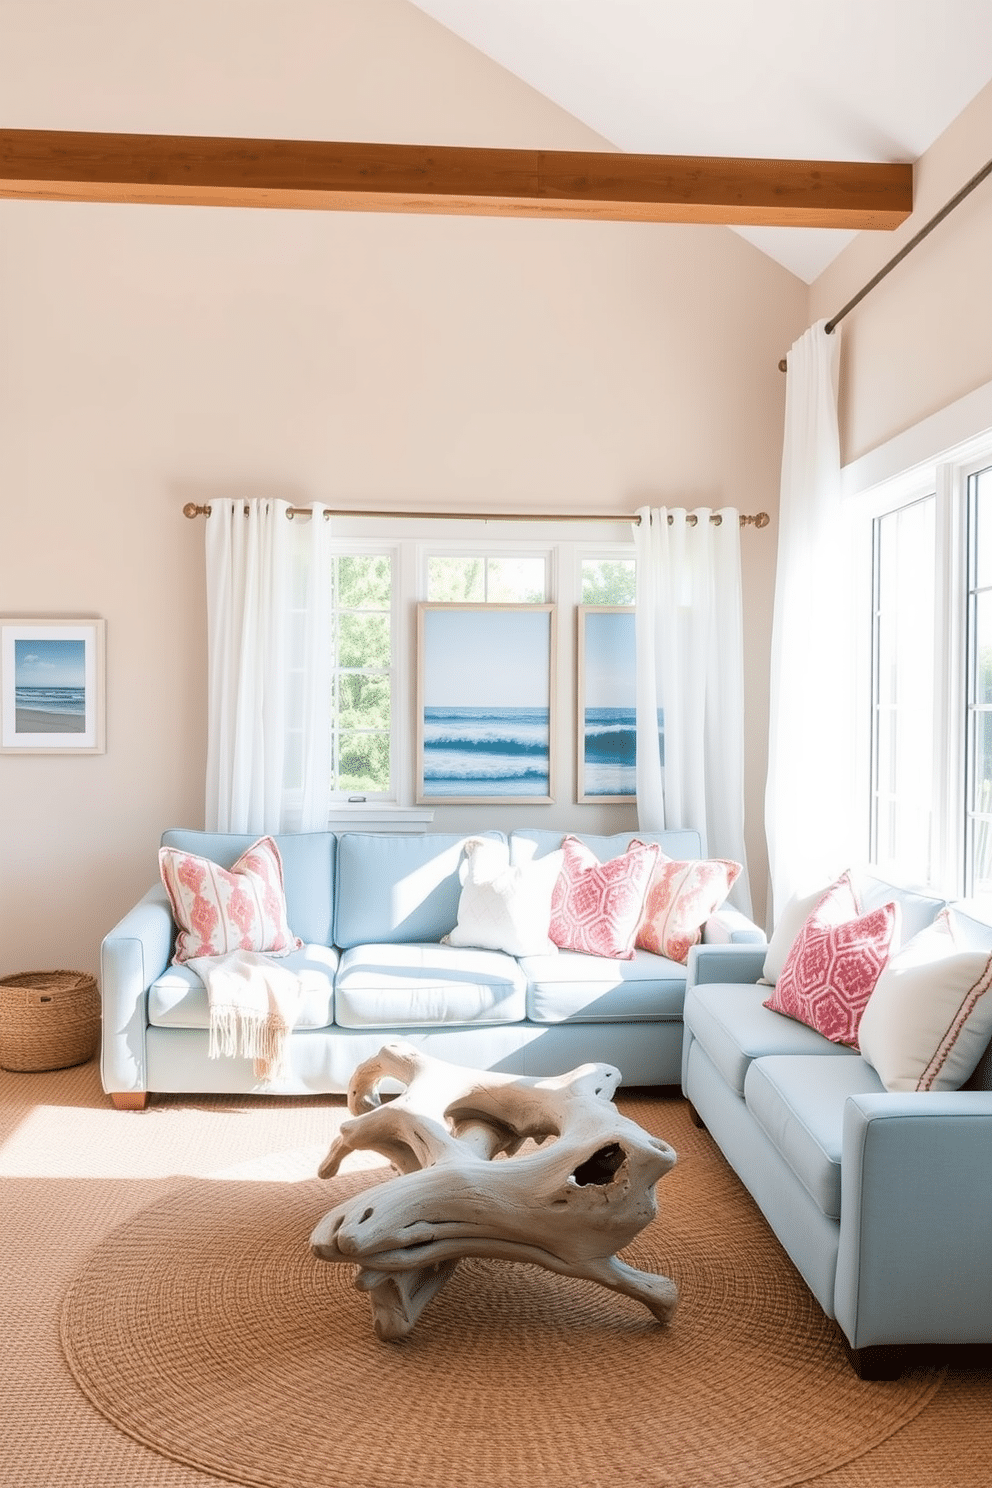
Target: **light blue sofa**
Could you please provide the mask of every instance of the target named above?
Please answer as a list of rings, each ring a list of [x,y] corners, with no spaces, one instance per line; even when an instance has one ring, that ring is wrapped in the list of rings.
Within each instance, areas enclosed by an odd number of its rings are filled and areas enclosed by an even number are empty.
[[[987,1050],[965,1088],[954,1092],[890,1093],[861,1055],[762,1005],[772,989],[760,982],[765,952],[754,946],[697,946],[690,953],[685,1003],[682,1087],[699,1125],[705,1126],[745,1185],[826,1314],[839,1323],[856,1371],[865,1378],[892,1378],[903,1368],[908,1346],[992,1344],[992,1052]],[[861,885],[865,911],[895,899],[901,905],[903,943],[932,920],[945,903],[869,877]],[[971,946],[992,950],[992,929],[954,906]]]
[[[307,989],[290,1043],[290,1078],[261,1087],[245,1058],[208,1058],[208,1011],[205,988],[188,967],[170,965],[176,931],[164,887],[154,886],[104,939],[101,951],[102,1036],[101,1069],[104,1088],[119,1107],[142,1107],[149,1092],[306,1094],[345,1092],[353,1070],[391,1039],[401,1038],[440,1058],[470,1066],[526,1074],[559,1074],[588,1061],[616,1064],[628,1086],[679,1084],[686,967],[641,950],[628,962],[568,952],[524,958],[439,943],[457,922],[464,834],[321,833],[276,836],[283,863],[289,926],[306,945],[279,963],[304,971]],[[231,867],[253,838],[170,829],[161,842]],[[741,913],[726,905],[706,925],[709,940],[764,943],[763,933]],[[563,833],[535,830],[510,833],[511,864],[560,847]],[[699,833],[636,833],[679,860],[704,856]],[[633,833],[581,837],[603,862],[625,851]]]

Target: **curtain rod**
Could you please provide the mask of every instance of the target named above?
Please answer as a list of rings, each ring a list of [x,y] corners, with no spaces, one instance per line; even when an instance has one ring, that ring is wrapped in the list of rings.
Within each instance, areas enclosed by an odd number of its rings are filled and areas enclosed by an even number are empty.
[[[824,325],[825,333],[832,334],[838,324],[917,246],[974,190],[992,173],[992,160],[989,160],[883,267]],[[782,358],[778,363],[779,371],[787,372],[787,358]]]
[[[630,522],[639,526],[640,520],[638,514],[608,513],[583,513],[573,514],[551,513],[493,513],[381,510],[325,509],[325,517],[343,517],[401,519],[466,520],[490,522]],[[740,526],[767,527],[770,522],[769,514],[764,511],[751,515],[739,515]],[[203,515],[209,517],[212,510],[211,505],[189,502],[183,506],[183,515],[190,519]],[[311,515],[310,508],[290,506],[286,513],[288,518]],[[723,523],[720,513],[711,513],[710,522],[717,525]],[[696,525],[697,519],[693,512],[686,517],[688,525]],[[669,514],[669,524],[674,519]]]

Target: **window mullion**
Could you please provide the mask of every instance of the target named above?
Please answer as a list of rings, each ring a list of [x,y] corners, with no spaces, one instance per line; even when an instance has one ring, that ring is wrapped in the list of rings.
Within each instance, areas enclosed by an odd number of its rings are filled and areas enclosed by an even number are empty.
[[[935,617],[934,722],[935,865],[939,884],[952,896],[966,892],[968,708],[967,643],[969,593],[967,483],[956,466],[947,463],[936,467],[937,519],[935,533],[936,590]]]

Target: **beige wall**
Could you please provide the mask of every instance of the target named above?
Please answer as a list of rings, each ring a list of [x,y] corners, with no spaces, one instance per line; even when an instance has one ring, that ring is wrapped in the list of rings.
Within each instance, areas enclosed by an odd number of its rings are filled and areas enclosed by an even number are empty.
[[[992,379],[992,179],[986,179],[842,321],[840,400],[842,460],[848,463]],[[992,87],[990,83],[916,165],[914,184],[915,211],[895,234],[861,233],[810,289],[810,322],[834,316],[989,160],[992,131]]]
[[[0,614],[105,616],[108,623],[107,754],[82,758],[0,756],[0,972],[61,965],[96,970],[100,938],[156,876],[155,849],[164,826],[201,824],[205,743],[203,524],[182,518],[182,501],[213,492],[276,492],[300,501],[462,508],[536,503],[549,510],[629,511],[643,501],[776,509],[785,386],[775,362],[807,324],[804,285],[726,229],[122,206],[0,202]],[[7,5],[0,43],[0,88],[7,125],[276,134],[589,147],[597,138],[407,5],[385,0],[354,4],[88,4],[85,28],[70,0]],[[759,913],[766,879],[761,828],[774,528],[744,534],[748,709],[748,838]],[[631,813],[569,804],[545,809],[548,824],[603,829],[633,825]],[[462,826],[465,813],[449,807],[434,824]]]

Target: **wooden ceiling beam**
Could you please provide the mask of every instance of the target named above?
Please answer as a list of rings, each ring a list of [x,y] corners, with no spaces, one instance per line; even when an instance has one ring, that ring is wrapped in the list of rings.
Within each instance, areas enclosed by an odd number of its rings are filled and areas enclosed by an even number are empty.
[[[26,199],[615,220],[653,222],[893,230],[912,212],[913,174],[909,164],[749,159],[288,140],[0,129],[0,197]]]

